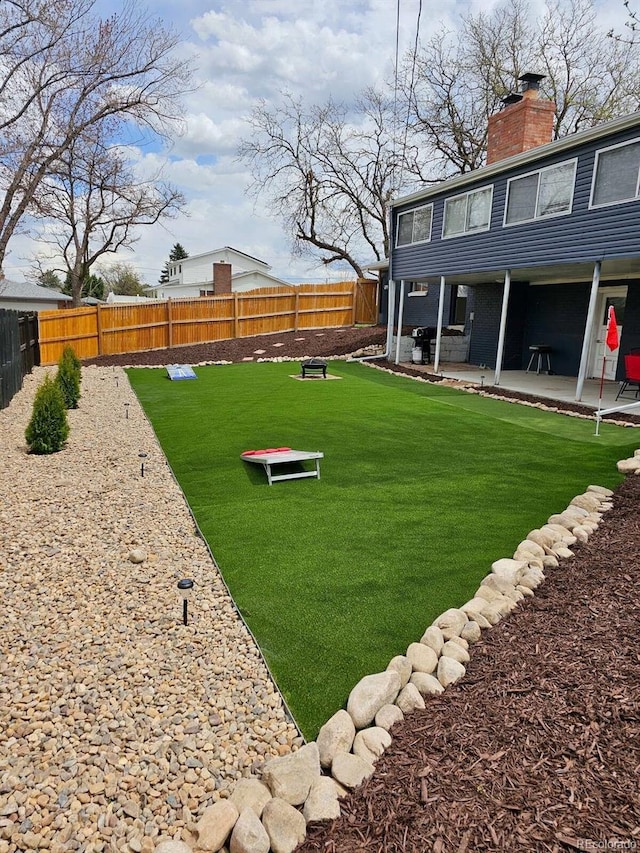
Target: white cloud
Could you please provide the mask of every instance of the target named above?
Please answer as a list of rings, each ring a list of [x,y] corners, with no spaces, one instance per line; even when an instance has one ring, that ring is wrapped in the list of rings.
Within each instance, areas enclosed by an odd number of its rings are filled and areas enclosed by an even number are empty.
[[[133,253],[123,253],[122,260],[132,263],[149,283],[155,282],[173,244],[180,241],[192,255],[229,244],[269,262],[276,276],[300,280],[325,279],[328,270],[306,259],[291,258],[287,236],[265,208],[254,205],[245,192],[248,181],[245,167],[235,157],[238,141],[247,131],[246,117],[261,97],[272,103],[286,89],[308,101],[323,102],[329,97],[347,102],[366,85],[390,78],[394,64],[396,36],[396,2],[388,0],[224,0],[153,0],[152,11],[184,33],[181,56],[193,58],[197,66],[197,89],[185,98],[185,133],[175,139],[169,152],[134,148],[136,166],[142,174],[154,174],[162,165],[164,179],[180,187],[188,199],[187,214],[163,225],[140,229],[140,238]],[[452,28],[466,10],[490,9],[499,0],[443,0],[435,7],[422,2],[421,35],[425,39],[443,23]],[[22,235],[11,242],[5,273],[22,278],[38,245]],[[400,55],[413,45],[420,0],[400,0]],[[625,19],[619,0],[598,1],[597,9],[610,26]],[[114,0],[97,0],[111,14]]]

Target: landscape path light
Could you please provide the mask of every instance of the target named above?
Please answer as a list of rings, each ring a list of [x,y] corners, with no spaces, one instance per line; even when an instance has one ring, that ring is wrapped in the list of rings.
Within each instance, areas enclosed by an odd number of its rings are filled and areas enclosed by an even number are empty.
[[[125,407],[126,419],[129,419],[129,407],[130,403],[126,402],[124,404]]]
[[[193,592],[194,582],[192,579],[181,579],[177,584],[180,596],[183,603],[183,624],[187,626],[188,610],[188,601],[191,597]]]
[[[144,468],[145,464],[144,460],[145,460],[147,456],[147,452],[141,452],[138,454],[141,461],[141,477],[144,477]]]

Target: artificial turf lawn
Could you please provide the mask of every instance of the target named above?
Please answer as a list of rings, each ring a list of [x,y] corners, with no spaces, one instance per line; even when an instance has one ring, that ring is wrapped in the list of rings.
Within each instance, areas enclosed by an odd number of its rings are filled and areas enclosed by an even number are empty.
[[[197,368],[197,381],[169,382],[164,370],[132,369],[128,375],[240,609],[254,633],[297,722],[309,739],[343,703],[361,676],[385,669],[389,660],[418,638],[438,614],[469,599],[495,559],[511,555],[529,530],[539,526],[591,483],[613,487],[620,481],[614,462],[634,452],[635,432],[604,424],[597,439],[593,423],[387,374],[356,363],[331,362],[330,373],[341,380],[294,381],[297,363],[243,364]],[[243,450],[282,446],[323,452],[321,479],[291,480],[268,486],[262,467],[241,462]]]

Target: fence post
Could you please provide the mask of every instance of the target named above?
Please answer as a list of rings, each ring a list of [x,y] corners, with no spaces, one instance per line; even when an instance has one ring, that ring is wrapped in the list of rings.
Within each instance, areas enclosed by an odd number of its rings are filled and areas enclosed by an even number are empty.
[[[173,336],[172,313],[172,298],[168,296],[166,306],[167,304],[167,315],[168,333],[167,337],[168,343],[168,347],[171,348],[173,347]]]
[[[352,320],[351,325],[355,327],[357,315],[357,300],[359,281],[357,278],[353,285],[352,296],[353,301],[352,310]]]
[[[299,312],[300,292],[298,287],[295,292],[294,323],[294,331],[297,332],[299,331],[298,325],[299,323]]]
[[[97,334],[98,354],[99,356],[103,354],[103,338],[102,325],[101,312],[102,308],[100,305],[96,305],[96,320]]]
[[[234,313],[233,320],[234,338],[239,338],[239,295],[237,292],[233,294],[233,309]]]

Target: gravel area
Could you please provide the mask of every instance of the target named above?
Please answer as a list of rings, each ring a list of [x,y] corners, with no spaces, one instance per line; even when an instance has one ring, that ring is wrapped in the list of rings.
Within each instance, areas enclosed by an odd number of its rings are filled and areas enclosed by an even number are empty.
[[[259,769],[267,758],[288,753],[302,743],[251,635],[240,618],[204,542],[199,537],[183,497],[121,368],[83,367],[81,408],[69,413],[71,433],[65,450],[50,456],[27,455],[24,437],[34,393],[46,370],[38,367],[0,418],[0,591],[5,606],[0,628],[0,853],[30,850],[151,853],[160,839],[192,840],[191,828],[206,807],[229,794],[236,779]],[[195,579],[196,592],[185,627],[176,585],[183,576]],[[142,477],[140,452],[147,453]],[[137,550],[143,562],[131,562]]]

